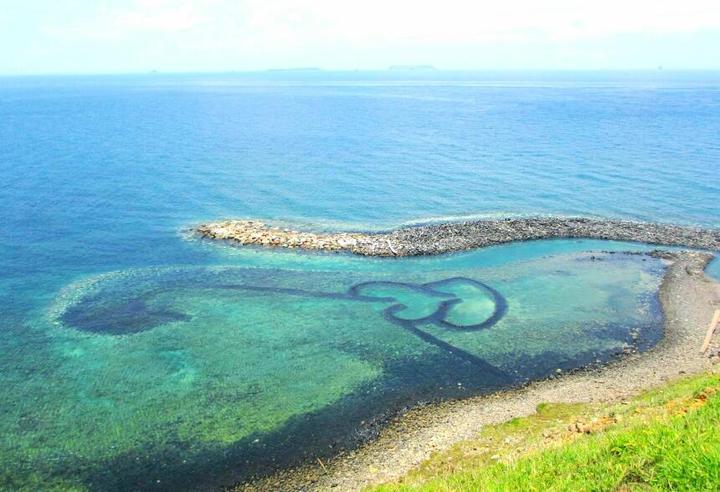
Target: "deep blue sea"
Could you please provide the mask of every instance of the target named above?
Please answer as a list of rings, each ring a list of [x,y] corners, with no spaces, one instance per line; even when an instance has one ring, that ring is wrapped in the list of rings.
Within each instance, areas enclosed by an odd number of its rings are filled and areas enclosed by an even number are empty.
[[[644,246],[591,241],[540,241],[435,258],[387,260],[234,248],[198,240],[187,232],[196,223],[223,218],[254,217],[316,228],[382,229],[415,222],[510,215],[563,214],[626,218],[720,228],[720,73],[691,72],[523,73],[428,72],[273,72],[252,74],[0,77],[0,386],[5,394],[0,415],[0,488],[156,489],[222,485],[328,453],[328,446],[349,446],[361,423],[415,402],[488,391],[614,357],[631,343],[641,350],[658,341],[661,322],[656,295],[662,268],[660,262],[598,251],[640,249]],[[709,269],[720,278],[720,263]]]

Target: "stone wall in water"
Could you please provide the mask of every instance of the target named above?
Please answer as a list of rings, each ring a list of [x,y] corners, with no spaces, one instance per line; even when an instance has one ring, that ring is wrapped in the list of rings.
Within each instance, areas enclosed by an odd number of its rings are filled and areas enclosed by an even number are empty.
[[[262,222],[253,220],[232,220],[203,224],[196,228],[196,232],[206,238],[232,241],[237,244],[338,252],[343,251],[368,256],[410,256],[440,254],[517,241],[557,238],[583,238],[625,241],[713,250],[720,250],[720,230],[663,224],[601,219],[552,217],[512,218],[498,220],[484,220],[406,227],[387,232],[377,233],[349,232],[323,233],[302,231],[270,226]]]

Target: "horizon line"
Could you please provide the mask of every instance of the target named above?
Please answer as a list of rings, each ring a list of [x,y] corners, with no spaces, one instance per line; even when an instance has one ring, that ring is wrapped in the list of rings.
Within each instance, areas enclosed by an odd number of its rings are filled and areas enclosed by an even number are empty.
[[[600,73],[616,73],[620,72],[637,73],[682,73],[715,72],[720,73],[720,67],[710,68],[666,68],[662,66],[651,68],[646,67],[624,68],[438,68],[431,65],[416,65],[424,68],[411,68],[415,65],[407,65],[407,70],[403,64],[384,68],[360,68],[356,69],[344,68],[302,67],[298,68],[286,67],[240,70],[172,70],[166,71],[154,69],[146,70],[113,71],[63,72],[0,72],[0,77],[4,78],[19,77],[38,77],[109,76],[196,75],[258,74],[309,74],[352,73],[376,73],[380,72],[413,74],[452,73]]]

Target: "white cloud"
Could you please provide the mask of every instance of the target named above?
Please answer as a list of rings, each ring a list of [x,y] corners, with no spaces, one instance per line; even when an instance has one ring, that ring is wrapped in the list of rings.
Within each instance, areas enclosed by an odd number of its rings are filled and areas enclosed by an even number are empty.
[[[134,0],[127,7],[100,10],[94,16],[54,27],[54,32],[94,38],[123,38],[140,32],[151,33],[182,32],[205,24],[206,34],[277,48],[306,44],[339,43],[374,45],[389,43],[482,43],[536,40],[560,41],[604,37],[624,33],[668,33],[720,28],[720,0],[607,0],[600,2],[568,0],[507,0],[497,1],[447,0],[440,1],[406,0],[370,0],[356,1],[328,0]]]
[[[48,30],[52,35],[68,38],[99,40],[121,40],[141,33],[152,34],[177,33],[191,29],[210,20],[207,8],[217,2],[209,0],[199,1],[182,0],[135,0],[125,7],[101,8],[88,17],[76,19],[70,19],[63,23],[50,26]]]
[[[628,32],[661,33],[689,31],[720,27],[720,2],[705,0],[606,0],[601,2],[562,0],[535,1],[531,0],[474,1],[462,0],[424,1],[420,0],[368,0],[351,2],[326,0],[250,0],[245,2],[251,31],[264,37],[284,39],[291,35],[300,35],[309,39],[342,40],[354,42],[405,41],[432,43],[466,43],[498,41],[539,36],[556,39],[599,37]]]
[[[720,39],[720,0],[353,0],[116,0],[79,7],[77,0],[46,0],[53,14],[40,17],[25,13],[28,25],[17,29],[16,39],[27,39],[26,43],[16,43],[36,64],[45,66],[47,59],[80,69],[90,64],[98,70],[155,68],[173,70],[254,69],[283,66],[313,66],[353,68],[379,67],[397,63],[432,63],[442,67],[543,66],[566,66],[594,59],[611,61],[596,66],[612,65],[636,44],[633,65],[646,66],[648,59],[666,60],[670,36],[685,40],[672,59],[678,64],[716,66],[713,55],[694,56],[709,46],[702,39]],[[660,38],[665,44],[652,46]]]

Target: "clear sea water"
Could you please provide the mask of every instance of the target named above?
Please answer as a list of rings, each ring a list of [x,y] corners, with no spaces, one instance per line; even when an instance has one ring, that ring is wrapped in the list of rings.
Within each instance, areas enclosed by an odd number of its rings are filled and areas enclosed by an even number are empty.
[[[236,248],[199,241],[186,232],[194,223],[228,217],[254,217],[311,227],[381,229],[412,222],[484,216],[566,214],[628,218],[720,227],[720,73],[641,73],[283,73],[247,74],[0,78],[0,385],[4,394],[0,411],[0,488],[33,490],[49,488],[152,490],[215,487],[319,456],[328,457],[371,432],[367,424],[418,402],[480,393],[611,359],[631,346],[644,351],[660,339],[662,319],[656,296],[664,265],[650,258],[602,252],[646,248],[642,245],[592,241],[539,241],[433,258],[390,260]],[[708,270],[720,278],[720,263]]]

